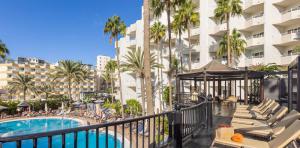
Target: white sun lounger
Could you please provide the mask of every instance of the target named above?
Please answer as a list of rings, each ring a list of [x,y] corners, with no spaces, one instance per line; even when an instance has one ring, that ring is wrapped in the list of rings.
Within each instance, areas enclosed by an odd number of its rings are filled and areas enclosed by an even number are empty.
[[[222,139],[218,137],[217,136],[213,142],[212,147],[225,147],[250,148],[283,148],[287,146],[290,143],[296,140],[300,135],[300,121],[298,120],[297,120],[290,126],[275,138],[269,142],[263,141],[247,138],[245,137],[243,141],[244,142],[235,142],[230,139],[231,138],[223,139]]]

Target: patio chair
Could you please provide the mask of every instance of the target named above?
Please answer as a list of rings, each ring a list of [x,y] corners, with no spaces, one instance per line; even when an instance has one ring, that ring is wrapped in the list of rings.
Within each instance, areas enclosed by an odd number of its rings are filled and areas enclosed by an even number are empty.
[[[247,110],[245,111],[255,110],[259,110],[266,106],[268,104],[273,100],[269,99],[264,99],[261,103],[256,106],[244,105],[238,105],[236,108],[237,111],[243,111]]]
[[[272,126],[264,125],[256,125],[258,126],[252,125],[253,126],[249,125],[241,124],[236,123],[232,124],[233,128],[237,131],[256,136],[264,138],[270,138],[275,137],[281,133],[295,121],[299,119],[300,119],[300,113],[296,111],[293,111],[289,113],[289,114]]]
[[[297,120],[290,126],[275,138],[269,142],[258,140],[247,138],[245,137],[242,142],[235,142],[233,141],[229,138],[222,138],[216,137],[213,142],[212,147],[219,147],[217,146],[224,147],[238,147],[243,148],[241,147],[250,148],[283,148],[290,144],[292,142],[297,140],[297,139],[300,135],[300,128],[299,130],[300,124],[300,120]]]
[[[236,109],[236,113],[245,113],[256,112],[260,113],[267,109],[276,102],[274,100],[270,100],[268,101],[261,106],[256,108],[248,109]]]
[[[275,122],[279,120],[288,112],[288,108],[284,106],[283,106],[277,111],[276,112],[276,113],[266,120],[259,120],[251,119],[237,118],[233,118],[231,122],[232,123],[236,123],[250,125],[269,125],[269,126],[274,124]]]
[[[268,119],[271,114],[275,114],[273,113],[281,106],[277,103],[273,103],[271,106],[266,109],[262,110],[264,111],[260,113],[255,112],[247,113],[234,113],[234,117],[242,118],[251,119],[264,120]]]

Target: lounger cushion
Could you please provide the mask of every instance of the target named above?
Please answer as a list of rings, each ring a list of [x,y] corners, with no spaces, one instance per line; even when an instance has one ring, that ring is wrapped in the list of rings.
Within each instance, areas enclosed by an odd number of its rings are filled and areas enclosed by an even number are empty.
[[[235,142],[230,139],[231,138],[227,139],[220,139],[216,137],[214,141],[215,144],[217,144],[233,147],[237,147],[254,148],[269,148],[269,144],[266,142],[252,139],[246,138],[243,139],[243,142],[239,143],[241,142]]]

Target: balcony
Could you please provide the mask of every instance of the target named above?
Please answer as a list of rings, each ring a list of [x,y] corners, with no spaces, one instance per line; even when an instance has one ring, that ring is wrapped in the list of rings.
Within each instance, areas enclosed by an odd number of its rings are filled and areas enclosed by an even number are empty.
[[[217,51],[219,47],[219,43],[216,43],[212,45],[209,47],[209,52],[217,52]]]
[[[220,24],[216,26],[212,32],[214,32],[210,35],[217,36],[223,36],[226,32],[227,28],[227,24],[225,23],[221,24]]]
[[[262,38],[251,38],[246,40],[247,42],[247,48],[251,48],[263,45],[264,43],[264,37],[260,37]]]
[[[244,5],[244,12],[247,13],[252,13],[256,12],[261,11],[264,9],[264,0],[247,0]]]
[[[191,37],[200,35],[200,27],[199,26],[194,26],[196,27],[192,27],[190,30],[190,35]]]
[[[273,4],[277,6],[283,7],[287,7],[297,3],[299,1],[297,0],[272,0],[274,1]]]
[[[298,55],[294,55],[282,56],[281,59],[281,65],[288,65],[298,57],[300,55],[296,54]]]
[[[136,40],[134,39],[132,39],[128,41],[128,45],[127,48],[134,49],[136,49]]]
[[[134,24],[130,25],[127,29],[127,35],[132,35],[136,33],[136,24]]]
[[[294,10],[296,11],[291,11],[283,13],[282,18],[280,22],[276,23],[276,25],[281,26],[289,26],[295,24],[299,24],[300,22],[300,10]]]
[[[259,56],[255,57],[254,56],[250,58],[247,58],[245,62],[246,66],[256,65],[261,64],[265,61],[264,60],[263,56]]]
[[[261,17],[252,17],[246,20],[243,30],[242,28],[241,31],[245,31],[249,32],[254,31],[258,29],[263,28],[264,20],[264,16],[259,16]]]
[[[290,46],[300,44],[300,32],[296,32],[298,33],[292,33],[290,34],[286,33],[282,34],[281,41],[279,44],[275,44],[275,45],[280,46]]]

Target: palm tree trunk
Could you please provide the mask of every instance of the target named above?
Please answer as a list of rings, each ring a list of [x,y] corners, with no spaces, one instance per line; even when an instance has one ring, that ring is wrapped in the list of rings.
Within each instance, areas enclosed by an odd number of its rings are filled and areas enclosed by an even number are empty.
[[[190,34],[190,29],[188,24],[187,32],[188,30],[188,35],[189,49],[189,71],[191,71],[191,64],[192,60],[191,55],[192,51],[191,53],[192,48],[191,50]]]
[[[141,90],[142,104],[142,110],[143,112],[142,114],[144,117],[145,113],[145,95],[144,91],[145,89],[144,84],[144,80],[143,76],[139,76],[140,81],[141,85]]]
[[[227,65],[230,66],[231,66],[231,49],[230,46],[231,48],[230,41],[230,14],[228,13],[226,14],[227,24]]]
[[[120,72],[120,66],[119,51],[118,42],[118,38],[115,38],[116,43],[116,47],[117,61],[118,74],[119,86],[120,90],[119,88],[120,95],[121,107],[122,118],[124,118],[124,112],[123,103],[122,88],[122,84]]]
[[[159,95],[158,93],[159,99],[159,105],[160,109],[159,107],[160,113],[162,110],[162,106],[161,101],[162,103],[161,99],[162,101],[162,95],[161,97],[162,93],[160,88],[161,86],[161,82],[160,78],[161,80],[159,70],[160,69],[158,66],[157,70],[158,80],[158,87],[157,87],[159,91]],[[159,52],[160,48],[159,50],[159,45],[157,42],[157,51],[158,49],[157,54],[157,63],[160,63],[159,58],[160,60],[159,56]]]
[[[69,78],[68,83],[68,92],[69,100],[70,102],[72,98],[71,97],[71,80]]]
[[[180,29],[179,34],[179,45],[181,49],[180,50],[180,65],[181,73],[183,73],[183,48],[182,44],[181,35],[182,34]]]
[[[172,60],[171,43],[171,15],[170,17],[171,13],[171,4],[170,0],[167,0],[167,12],[168,34],[168,41],[169,57],[169,70],[168,75],[169,91],[169,110],[172,110],[173,106],[172,108],[172,75],[171,71],[172,67]]]
[[[144,22],[144,72],[146,88],[147,104],[147,114],[149,115],[154,114],[154,109],[152,95],[152,89],[151,74],[150,55],[150,9],[149,4],[150,0],[146,0],[142,1],[144,2],[143,6],[144,10],[143,14]],[[152,121],[145,123],[150,125],[150,129],[148,129],[149,136],[150,135],[154,135],[153,130],[155,124],[155,120],[152,119]],[[155,139],[152,137],[154,136],[150,136],[149,142],[154,144],[152,145],[154,146],[155,144]]]
[[[23,92],[23,101],[27,100],[26,99],[26,93],[27,89],[24,89]]]
[[[113,101],[114,99],[113,95],[114,93],[114,88],[113,77],[111,73],[111,79],[110,77],[111,81],[111,92],[112,102],[115,102]]]
[[[151,75],[150,56],[150,37],[149,39],[150,33],[150,26],[149,28],[150,22],[150,17],[149,4],[149,0],[144,0],[144,15],[143,13],[144,19],[144,72],[146,88],[147,106],[147,114],[149,115],[154,114],[154,109],[152,95],[152,88]]]
[[[162,81],[163,77],[163,71],[162,67],[159,68],[160,72],[160,75],[161,79],[159,83],[160,83],[160,89],[159,87],[161,94],[163,91],[163,79]],[[162,50],[160,50],[160,65],[163,65],[163,59]]]

